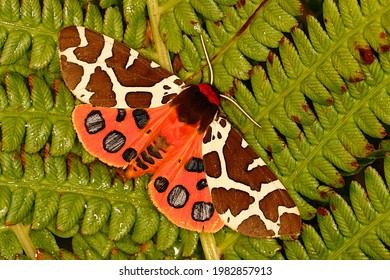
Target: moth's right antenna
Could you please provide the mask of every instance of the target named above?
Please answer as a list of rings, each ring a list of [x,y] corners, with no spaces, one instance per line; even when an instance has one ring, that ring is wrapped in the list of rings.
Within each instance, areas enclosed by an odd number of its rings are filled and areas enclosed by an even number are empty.
[[[220,94],[220,97],[225,99],[232,103],[235,106],[255,125],[260,128],[261,128],[261,125],[256,122],[237,102],[233,99],[226,95],[222,94]],[[200,34],[200,37],[202,46],[206,59],[210,73],[210,84],[213,85],[213,81],[214,75],[212,66],[208,54],[205,44],[202,34]]]

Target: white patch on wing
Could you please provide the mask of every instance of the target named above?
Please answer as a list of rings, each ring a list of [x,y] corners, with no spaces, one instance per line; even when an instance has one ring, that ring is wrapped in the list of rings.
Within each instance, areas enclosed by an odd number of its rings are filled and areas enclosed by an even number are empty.
[[[259,166],[263,166],[266,165],[264,161],[260,158],[256,158],[258,159],[254,159],[254,160],[250,165],[249,163],[247,171],[250,171]]]
[[[132,66],[134,62],[138,57],[139,53],[133,49],[130,49],[130,55],[128,59],[128,61],[125,67],[127,69],[131,66]]]
[[[150,66],[152,68],[157,68],[161,66],[153,61],[151,61]]]

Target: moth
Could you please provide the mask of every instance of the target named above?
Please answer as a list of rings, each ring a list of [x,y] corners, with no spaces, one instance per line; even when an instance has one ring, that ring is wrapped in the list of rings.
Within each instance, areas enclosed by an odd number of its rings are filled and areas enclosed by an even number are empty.
[[[128,179],[147,173],[153,174],[148,185],[148,191],[155,206],[172,222],[180,227],[194,231],[215,233],[225,225],[242,234],[253,237],[273,237],[297,235],[301,229],[301,219],[297,207],[282,184],[263,161],[225,118],[220,115],[220,94],[212,84],[185,85],[178,77],[116,40],[83,27],[71,26],[60,31],[58,43],[62,76],[65,83],[75,96],[85,104],[79,105],[73,110],[72,120],[79,139],[88,152],[109,165],[124,169]]]

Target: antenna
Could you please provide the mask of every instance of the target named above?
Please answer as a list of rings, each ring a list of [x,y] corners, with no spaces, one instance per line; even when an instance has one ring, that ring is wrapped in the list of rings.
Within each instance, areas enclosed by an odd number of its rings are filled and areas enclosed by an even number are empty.
[[[220,94],[220,97],[225,99],[229,101],[239,109],[241,113],[242,113],[255,125],[260,128],[261,128],[261,125],[256,122],[235,100],[231,98],[226,95],[222,94]],[[200,38],[202,47],[206,58],[207,63],[210,73],[210,84],[213,85],[214,74],[210,59],[208,55],[208,54],[202,34],[200,34]]]
[[[211,61],[210,60],[208,54],[202,34],[200,34],[200,37],[203,50],[205,55],[209,70],[210,74],[210,84],[213,85],[213,81],[214,77],[213,69],[211,65]]]

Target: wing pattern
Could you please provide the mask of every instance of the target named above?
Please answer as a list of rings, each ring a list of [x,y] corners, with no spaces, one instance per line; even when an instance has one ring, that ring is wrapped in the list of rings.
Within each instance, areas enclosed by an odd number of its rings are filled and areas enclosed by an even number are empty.
[[[290,235],[300,232],[301,222],[299,212],[293,201],[288,194],[285,188],[264,162],[250,147],[247,143],[231,126],[225,119],[220,118],[211,124],[203,140],[202,150],[207,181],[211,192],[213,202],[216,210],[225,224],[243,234],[255,237],[272,237]]]
[[[59,37],[59,51],[62,75],[67,86],[78,99],[85,103],[76,107],[73,113],[72,120],[79,139],[87,151],[107,164],[124,169],[127,178],[134,178],[146,173],[153,174],[148,189],[151,199],[157,208],[178,226],[194,231],[217,232],[224,224],[243,234],[254,237],[272,237],[299,234],[302,223],[297,208],[284,187],[267,166],[248,145],[246,141],[233,129],[227,120],[219,117],[219,97],[215,88],[206,84],[187,86],[177,77],[132,49],[108,37],[82,27],[71,26],[61,30]]]
[[[136,51],[107,36],[95,32],[85,28],[72,26],[64,29],[60,32],[59,43],[59,52],[61,63],[62,76],[66,84],[79,100],[98,106],[121,108],[153,108],[165,104],[182,91],[184,84],[178,77],[142,56]]]

